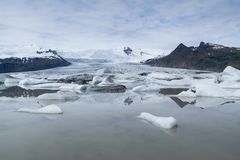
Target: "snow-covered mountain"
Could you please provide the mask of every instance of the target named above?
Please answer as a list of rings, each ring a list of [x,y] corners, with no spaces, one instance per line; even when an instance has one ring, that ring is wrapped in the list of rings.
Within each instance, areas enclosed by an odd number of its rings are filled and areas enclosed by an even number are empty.
[[[14,72],[31,71],[40,70],[58,67],[70,65],[71,63],[66,60],[59,55],[56,50],[54,50],[50,49],[45,51],[41,49],[41,50],[36,51],[34,55],[30,52],[26,52],[29,54],[24,57],[23,57],[22,53],[21,56],[17,55],[17,53],[21,53],[22,52],[17,52],[13,55],[8,55],[8,58],[4,58],[0,57],[0,73]],[[24,52],[25,54],[27,53],[25,52]]]
[[[56,49],[60,55],[66,58],[75,58],[96,59],[102,59],[107,60],[113,62],[140,62],[160,55],[161,56],[165,55],[162,50],[158,49],[137,49],[131,48],[132,50],[131,54],[126,54],[124,51],[124,47],[116,49],[72,49],[74,48],[68,49]],[[36,54],[37,51],[41,52],[47,49],[37,45],[33,44],[29,45],[0,45],[0,58],[16,57],[20,58],[25,57],[43,57],[52,56],[52,53],[38,54]]]
[[[120,62],[135,62],[137,63],[145,60],[151,58],[161,55],[163,56],[164,55],[162,50],[158,49],[131,49],[133,50],[130,55],[125,53],[123,48],[120,49],[91,49],[87,50],[71,51],[60,52],[60,54],[67,58],[77,58],[96,59],[102,59],[117,63]]]

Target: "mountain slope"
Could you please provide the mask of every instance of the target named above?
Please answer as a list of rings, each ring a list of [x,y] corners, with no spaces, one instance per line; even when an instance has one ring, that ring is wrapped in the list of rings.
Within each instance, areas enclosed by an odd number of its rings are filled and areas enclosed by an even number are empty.
[[[39,51],[35,57],[24,57],[20,58],[12,57],[8,58],[0,59],[0,73],[14,72],[31,71],[46,69],[64,66],[70,65],[70,63],[64,59],[54,50],[49,49],[48,51]]]
[[[178,47],[172,52],[167,56],[160,58],[150,59],[144,62],[144,64],[148,64],[149,65],[162,67],[177,68],[191,69],[202,70],[216,71],[218,72],[223,71],[223,69],[227,66],[232,66],[236,68],[240,69],[240,48],[230,47],[214,44],[201,42],[199,46],[197,47],[188,47],[183,44],[178,45]]]

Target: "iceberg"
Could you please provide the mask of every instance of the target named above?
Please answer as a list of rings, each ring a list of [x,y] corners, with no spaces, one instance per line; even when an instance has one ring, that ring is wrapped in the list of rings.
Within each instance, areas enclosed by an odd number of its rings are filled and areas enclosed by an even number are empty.
[[[193,84],[192,89],[187,90],[189,91],[184,91],[178,94],[177,96],[182,97],[217,97],[229,99],[240,99],[240,90],[230,90],[222,88],[219,86],[213,83],[213,84],[208,83],[204,83],[198,82]]]
[[[43,94],[37,97],[39,100],[75,100],[79,99],[79,96],[74,92],[67,92],[59,91],[56,93],[49,93]]]
[[[98,76],[94,76],[92,81],[91,84],[95,86],[102,82],[102,77]]]
[[[190,89],[186,91],[183,91],[176,96],[183,97],[196,97],[196,96],[195,92],[191,89]]]
[[[26,108],[21,108],[16,111],[20,112],[32,113],[37,114],[63,114],[63,112],[57,105],[51,104],[53,105],[49,105],[41,108],[36,109]]]
[[[46,89],[57,90],[62,86],[66,84],[60,83],[45,83],[43,84],[32,85],[30,88],[33,89]]]
[[[22,79],[14,78],[6,78],[4,81],[4,85],[8,87],[15,86],[16,86],[20,83],[18,82]]]
[[[115,76],[110,75],[112,76],[108,76],[103,79],[98,85],[99,86],[104,86],[115,85],[115,82],[114,84],[113,77]]]
[[[29,78],[25,78],[27,79],[23,79],[19,81],[19,84],[22,85],[33,85],[45,83],[49,83],[49,81],[45,79],[39,79]]]
[[[173,117],[161,117],[155,116],[149,113],[143,112],[137,117],[139,118],[147,121],[158,127],[166,129],[170,129],[176,127],[177,127],[177,120]]]
[[[73,84],[65,84],[61,86],[58,88],[62,91],[73,91],[78,93],[82,93],[83,90],[84,92],[87,88],[87,85],[83,85]]]
[[[151,85],[153,86],[147,85],[139,85],[141,86],[137,86],[132,89],[133,92],[159,92],[161,88],[159,85]]]

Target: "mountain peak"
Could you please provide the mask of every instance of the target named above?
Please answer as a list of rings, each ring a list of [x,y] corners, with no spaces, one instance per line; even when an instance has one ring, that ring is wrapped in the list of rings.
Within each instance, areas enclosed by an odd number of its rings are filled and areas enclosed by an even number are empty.
[[[188,46],[186,46],[182,43],[181,43],[177,46],[178,50],[180,48],[186,48]]]

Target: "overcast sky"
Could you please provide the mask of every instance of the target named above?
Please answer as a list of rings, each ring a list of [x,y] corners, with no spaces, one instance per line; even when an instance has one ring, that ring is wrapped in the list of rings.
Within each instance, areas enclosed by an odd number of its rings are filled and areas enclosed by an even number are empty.
[[[135,48],[158,48],[166,50],[170,50],[176,47],[176,45],[182,42],[188,45],[198,45],[200,41],[204,41],[223,44],[223,45],[236,46],[240,47],[240,0],[141,0],[0,0],[0,44],[30,44],[32,43],[49,47],[67,48],[71,47],[88,49],[95,48],[117,48],[125,46],[129,46]]]

